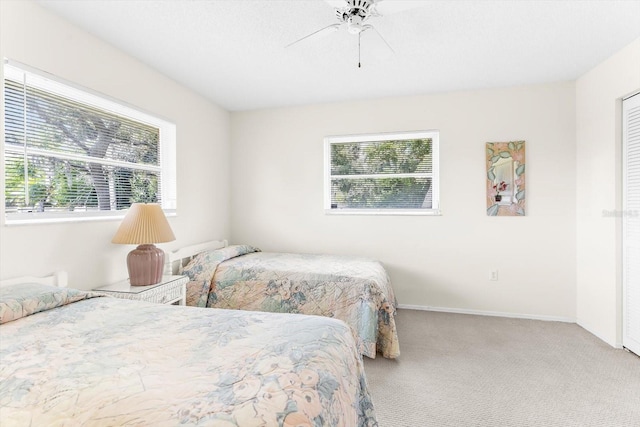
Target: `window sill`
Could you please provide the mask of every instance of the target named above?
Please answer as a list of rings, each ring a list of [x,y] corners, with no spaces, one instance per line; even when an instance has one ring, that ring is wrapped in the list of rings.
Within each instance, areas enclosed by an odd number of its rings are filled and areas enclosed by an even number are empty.
[[[61,223],[73,223],[95,221],[103,221],[122,220],[129,210],[122,210],[120,211],[108,211],[97,213],[90,213],[82,214],[76,213],[72,215],[61,213],[24,213],[16,214],[14,213],[5,215],[3,225],[8,226],[35,225]],[[165,209],[164,212],[167,217],[173,217],[177,215],[175,209]]]
[[[325,214],[330,215],[368,215],[391,216],[442,216],[441,210],[437,209],[430,209],[418,210],[414,209],[410,210],[374,209],[325,209]]]

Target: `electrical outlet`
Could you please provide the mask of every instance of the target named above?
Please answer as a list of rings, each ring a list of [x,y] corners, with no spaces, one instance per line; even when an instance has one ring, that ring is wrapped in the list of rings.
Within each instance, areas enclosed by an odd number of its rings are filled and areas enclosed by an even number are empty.
[[[497,270],[492,270],[490,273],[490,281],[498,281],[498,270],[496,269]]]

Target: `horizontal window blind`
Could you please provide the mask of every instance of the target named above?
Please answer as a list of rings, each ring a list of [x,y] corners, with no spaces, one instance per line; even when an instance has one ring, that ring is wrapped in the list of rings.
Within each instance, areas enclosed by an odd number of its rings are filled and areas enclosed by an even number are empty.
[[[4,98],[5,104],[5,135],[4,142],[5,164],[5,214],[8,222],[20,220],[20,214],[28,213],[30,219],[47,218],[47,213],[85,214],[92,211],[98,216],[107,212],[127,209],[134,202],[160,203],[165,207],[175,207],[175,166],[162,164],[176,161],[166,156],[174,151],[175,131],[173,125],[126,106],[9,64],[5,64]],[[168,203],[163,203],[163,193],[168,193]]]
[[[327,176],[325,202],[325,209],[334,213],[436,213],[439,207],[438,192],[437,157],[438,133],[434,131],[409,133],[330,137],[325,139],[325,157]]]

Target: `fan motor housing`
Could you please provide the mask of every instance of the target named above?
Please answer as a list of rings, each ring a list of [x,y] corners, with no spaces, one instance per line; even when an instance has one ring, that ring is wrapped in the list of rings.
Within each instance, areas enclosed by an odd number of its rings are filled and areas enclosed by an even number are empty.
[[[361,32],[366,28],[363,25],[366,20],[371,16],[372,7],[375,1],[370,0],[347,0],[347,4],[344,8],[336,9],[336,15],[339,20],[347,24],[347,31],[355,35]]]
[[[371,16],[371,8],[375,2],[371,0],[346,0],[346,6],[342,8],[336,9],[336,15],[338,19],[344,22],[349,22],[349,19],[353,19],[355,17],[359,17],[363,22]]]

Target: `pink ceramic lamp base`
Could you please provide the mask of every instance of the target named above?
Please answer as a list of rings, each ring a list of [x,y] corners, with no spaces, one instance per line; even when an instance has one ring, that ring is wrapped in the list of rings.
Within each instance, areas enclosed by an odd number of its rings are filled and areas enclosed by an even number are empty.
[[[164,265],[164,251],[151,244],[142,244],[128,254],[127,258],[127,262],[130,284],[134,286],[144,286],[156,284],[161,282]]]

